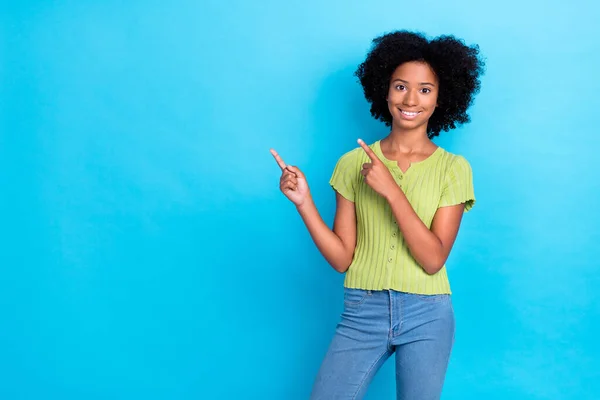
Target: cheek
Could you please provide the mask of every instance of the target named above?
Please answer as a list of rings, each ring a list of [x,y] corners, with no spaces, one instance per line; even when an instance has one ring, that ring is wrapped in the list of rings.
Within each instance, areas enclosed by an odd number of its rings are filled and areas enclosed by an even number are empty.
[[[387,97],[387,102],[388,109],[391,113],[394,108],[395,108],[395,104],[397,100],[392,96],[391,95]]]
[[[399,92],[394,90],[390,90],[388,93],[387,98],[388,108],[393,109],[397,106],[396,105],[403,102],[403,96],[402,92]]]
[[[394,97],[394,92],[393,94],[392,90],[389,90],[387,94],[387,98],[385,99],[389,102],[388,103],[393,101]]]
[[[437,97],[432,96],[430,97],[425,98],[422,104],[427,108],[429,112],[433,113],[437,105]]]
[[[435,95],[431,96],[429,100],[432,108],[438,107],[437,106],[438,100],[439,98],[437,94],[437,92]]]

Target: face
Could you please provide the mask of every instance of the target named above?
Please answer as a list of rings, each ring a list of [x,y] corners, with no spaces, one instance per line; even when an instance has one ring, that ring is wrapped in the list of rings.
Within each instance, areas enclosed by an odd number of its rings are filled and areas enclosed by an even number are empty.
[[[424,126],[426,127],[429,119],[433,113],[437,105],[439,85],[437,77],[429,65],[423,62],[407,62],[397,67],[391,77],[387,100],[389,110],[393,118],[393,122],[394,126],[404,129],[415,129]]]

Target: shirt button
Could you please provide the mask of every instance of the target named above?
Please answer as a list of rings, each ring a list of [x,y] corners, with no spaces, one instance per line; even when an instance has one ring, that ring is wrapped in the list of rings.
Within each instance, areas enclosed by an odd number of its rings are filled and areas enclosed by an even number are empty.
[[[395,245],[391,245],[391,248],[392,250],[395,249]]]
[[[392,262],[392,258],[390,258],[392,257],[388,258],[388,262],[392,263],[390,262]]]
[[[394,232],[392,235],[392,237],[396,237],[396,233]]]

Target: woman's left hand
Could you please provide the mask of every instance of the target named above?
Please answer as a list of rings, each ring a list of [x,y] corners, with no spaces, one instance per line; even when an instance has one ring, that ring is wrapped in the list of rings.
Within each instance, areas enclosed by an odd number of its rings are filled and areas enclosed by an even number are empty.
[[[359,138],[358,142],[372,162],[363,164],[361,173],[364,177],[365,182],[375,191],[384,198],[389,199],[401,189],[395,181],[388,168],[366,144],[366,143]]]

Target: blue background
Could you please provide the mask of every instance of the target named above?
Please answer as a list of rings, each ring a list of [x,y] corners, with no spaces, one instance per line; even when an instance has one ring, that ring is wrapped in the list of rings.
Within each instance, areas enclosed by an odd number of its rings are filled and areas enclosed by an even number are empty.
[[[270,146],[306,173],[318,207],[325,221],[332,223],[335,195],[327,183],[338,156],[355,147],[358,136],[370,143],[388,134],[384,125],[373,120],[353,73],[376,35],[395,29],[417,29],[431,36],[450,33],[480,45],[487,67],[482,90],[471,110],[472,123],[435,140],[447,150],[464,155],[472,164],[478,205],[466,217],[448,264],[457,321],[456,342],[444,391],[444,399],[600,399],[599,288],[598,258],[600,185],[595,167],[600,143],[597,127],[600,59],[598,52],[600,6],[592,1],[419,1],[180,1],[25,1],[2,4],[0,52],[1,103],[0,170],[2,224],[0,234],[0,399],[306,399],[342,308],[342,277],[320,257],[294,208],[278,190],[279,169],[269,153]],[[374,381],[368,399],[394,399],[393,363],[386,364]]]

